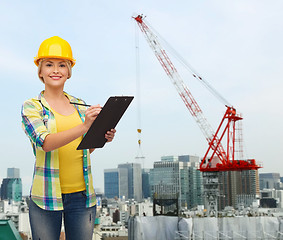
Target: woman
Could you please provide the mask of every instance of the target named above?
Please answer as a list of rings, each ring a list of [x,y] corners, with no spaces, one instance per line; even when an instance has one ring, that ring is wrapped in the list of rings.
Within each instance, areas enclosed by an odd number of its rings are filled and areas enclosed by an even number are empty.
[[[95,105],[88,108],[84,106],[69,103],[85,104],[82,100],[74,97],[63,91],[65,83],[71,76],[73,67],[75,63],[69,43],[60,37],[55,36],[47,39],[41,44],[34,62],[38,67],[38,76],[45,86],[45,90],[41,92],[39,96],[25,101],[22,107],[22,125],[24,130],[31,142],[36,160],[35,164],[29,209],[30,222],[33,240],[58,240],[61,232],[62,216],[64,220],[66,239],[85,240],[92,239],[96,210],[96,199],[93,184],[90,159],[90,154],[95,149],[85,150],[76,150],[79,143],[101,110],[100,105]],[[104,135],[108,142],[112,141],[116,131],[112,129]]]

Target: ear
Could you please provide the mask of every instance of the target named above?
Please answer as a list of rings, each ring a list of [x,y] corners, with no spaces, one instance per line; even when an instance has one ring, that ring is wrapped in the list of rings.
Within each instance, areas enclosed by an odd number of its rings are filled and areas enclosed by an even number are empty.
[[[39,70],[38,75],[39,77],[43,77],[41,71],[42,73],[42,69],[40,68],[41,69],[37,69]]]

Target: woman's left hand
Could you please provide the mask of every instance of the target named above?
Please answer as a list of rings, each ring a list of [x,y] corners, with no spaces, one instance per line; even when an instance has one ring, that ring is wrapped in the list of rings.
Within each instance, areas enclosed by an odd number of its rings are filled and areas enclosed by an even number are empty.
[[[105,135],[106,140],[107,138],[107,142],[111,142],[114,138],[116,131],[115,129],[111,129],[109,132],[108,130],[106,134]]]

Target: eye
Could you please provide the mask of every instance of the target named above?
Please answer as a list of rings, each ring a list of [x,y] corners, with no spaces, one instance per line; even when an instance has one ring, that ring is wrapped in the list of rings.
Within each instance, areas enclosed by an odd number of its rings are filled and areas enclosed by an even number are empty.
[[[46,63],[47,68],[48,67],[51,67],[53,65],[50,63]]]
[[[64,64],[60,64],[59,67],[66,67],[66,65]]]

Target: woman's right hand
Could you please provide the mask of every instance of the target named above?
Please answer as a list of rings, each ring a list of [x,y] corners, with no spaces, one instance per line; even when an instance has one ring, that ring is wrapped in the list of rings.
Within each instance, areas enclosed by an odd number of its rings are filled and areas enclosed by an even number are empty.
[[[86,112],[85,121],[85,122],[77,126],[67,130],[60,132],[49,134],[46,136],[42,147],[45,152],[49,152],[59,148],[66,145],[67,144],[81,136],[87,132],[93,122],[96,118],[100,112],[102,108],[100,105],[96,105],[89,107]]]
[[[94,105],[89,107],[86,112],[85,120],[84,125],[86,126],[87,130],[89,129],[93,122],[96,118],[100,112],[102,108],[99,104],[98,105]]]

